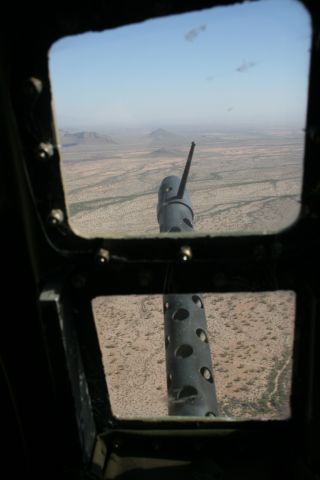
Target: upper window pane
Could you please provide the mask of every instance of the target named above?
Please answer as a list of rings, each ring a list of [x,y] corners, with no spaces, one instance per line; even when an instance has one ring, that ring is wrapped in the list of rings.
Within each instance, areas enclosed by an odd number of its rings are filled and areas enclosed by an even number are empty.
[[[54,101],[60,137],[63,175],[71,227],[84,237],[157,234],[162,221],[162,231],[191,231],[192,226],[197,233],[224,234],[269,233],[279,231],[293,223],[299,214],[303,166],[304,129],[306,114],[310,37],[310,17],[300,3],[287,0],[265,0],[161,18],[98,33],[90,33],[61,39],[50,50],[50,69]],[[167,228],[157,210],[159,186],[165,177],[174,176],[181,178],[192,141],[196,143],[186,188],[189,197],[183,196],[188,216],[182,212]],[[171,198],[171,207],[175,213],[178,203]],[[176,196],[179,184],[175,183],[171,195]],[[159,207],[167,208],[167,196]]]

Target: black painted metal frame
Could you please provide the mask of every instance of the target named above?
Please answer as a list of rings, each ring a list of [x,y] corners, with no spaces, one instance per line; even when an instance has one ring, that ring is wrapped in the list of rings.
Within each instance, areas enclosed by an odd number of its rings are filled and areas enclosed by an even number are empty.
[[[120,420],[113,417],[110,408],[91,307],[91,299],[99,295],[162,293],[168,267],[172,268],[172,280],[176,293],[203,292],[228,292],[294,290],[297,296],[293,386],[292,391],[292,418],[287,421],[253,422],[237,422],[232,425],[232,431],[288,432],[294,430],[303,437],[316,431],[319,421],[318,405],[319,379],[318,371],[319,351],[315,347],[319,339],[319,285],[320,203],[320,114],[319,101],[320,69],[319,10],[309,1],[304,2],[311,14],[313,27],[308,108],[305,141],[305,156],[301,215],[293,226],[279,234],[262,236],[225,237],[182,235],[178,233],[170,236],[147,238],[98,238],[89,240],[78,237],[69,228],[60,169],[60,159],[51,107],[51,93],[48,69],[47,52],[52,42],[64,35],[113,27],[151,17],[181,12],[229,2],[190,1],[186,2],[150,2],[150,7],[122,2],[92,2],[89,12],[84,8],[57,11],[49,18],[43,19],[33,31],[26,32],[21,21],[21,35],[25,35],[25,56],[20,55],[12,71],[12,99],[21,139],[25,171],[22,181],[31,192],[40,233],[45,239],[48,254],[35,259],[40,284],[44,292],[59,292],[58,297],[41,297],[43,312],[49,307],[51,314],[43,313],[44,324],[49,320],[56,335],[47,335],[48,351],[59,355],[66,375],[55,380],[69,386],[71,399],[75,400],[79,435],[84,435],[82,443],[85,458],[89,458],[99,434],[109,436],[112,432],[130,429],[156,431],[200,429],[214,435],[221,430],[230,431],[230,423],[195,419],[171,420]],[[184,262],[181,256],[181,249],[186,246],[192,251],[192,260]],[[81,379],[85,379],[90,394],[82,393]],[[90,427],[84,432],[81,416],[89,414],[85,421]],[[85,404],[80,406],[77,400],[79,394]],[[52,370],[57,369],[52,355]]]

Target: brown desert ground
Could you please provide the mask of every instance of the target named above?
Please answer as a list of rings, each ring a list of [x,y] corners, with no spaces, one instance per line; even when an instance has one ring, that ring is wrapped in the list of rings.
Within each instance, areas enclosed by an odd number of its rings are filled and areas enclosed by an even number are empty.
[[[294,295],[291,291],[270,293],[208,294],[204,295],[209,337],[220,416],[250,418],[285,418],[290,415],[289,400],[291,379],[294,307],[295,307]],[[167,404],[164,336],[162,302],[161,295],[148,296],[100,297],[93,300],[93,308],[106,376],[114,414],[120,417],[151,416],[167,415]]]
[[[192,139],[197,144],[187,188],[191,198],[195,215],[194,229],[199,233],[223,234],[269,233],[279,231],[293,223],[298,216],[302,171],[303,136],[290,132],[230,133],[204,133],[195,138],[181,135],[167,135],[167,131],[159,130],[156,134],[98,139],[62,147],[64,181],[69,211],[69,221],[75,231],[85,237],[157,234],[159,228],[156,215],[157,193],[161,180],[168,175],[181,175]],[[281,291],[272,293],[204,294],[204,299],[219,407],[221,416],[246,418],[287,418],[290,414],[290,397],[295,301],[294,293]],[[167,414],[166,380],[162,301],[161,295],[146,296],[102,297],[93,300],[93,308],[106,376],[114,413],[121,417],[161,416]]]

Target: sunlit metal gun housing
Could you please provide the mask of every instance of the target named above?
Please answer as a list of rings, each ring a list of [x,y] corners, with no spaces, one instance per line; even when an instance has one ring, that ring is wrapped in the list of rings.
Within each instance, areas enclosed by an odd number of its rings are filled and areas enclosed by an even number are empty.
[[[167,379],[168,397],[168,415],[195,416],[218,416],[218,408],[213,373],[213,369],[207,331],[207,325],[203,300],[199,294],[177,294],[172,292],[169,278],[166,287],[170,292],[163,295]],[[193,222],[194,216],[190,199],[185,187],[190,169],[195,144],[192,142],[185,168],[181,179],[176,176],[168,176],[162,182],[159,188],[157,214],[160,228],[160,232],[187,232],[193,230]]]

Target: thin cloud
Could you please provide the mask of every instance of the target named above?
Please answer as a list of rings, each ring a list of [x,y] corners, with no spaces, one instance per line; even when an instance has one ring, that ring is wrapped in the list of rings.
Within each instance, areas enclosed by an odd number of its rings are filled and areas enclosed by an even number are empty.
[[[236,71],[241,72],[239,73],[245,72],[254,67],[255,65],[256,67],[257,62],[248,62],[244,61],[240,66],[236,68]]]
[[[191,30],[185,34],[185,38],[186,40],[191,42],[195,40],[195,39],[201,32],[205,31],[207,27],[206,24],[204,24]]]

